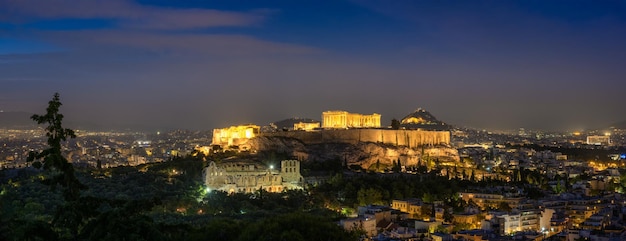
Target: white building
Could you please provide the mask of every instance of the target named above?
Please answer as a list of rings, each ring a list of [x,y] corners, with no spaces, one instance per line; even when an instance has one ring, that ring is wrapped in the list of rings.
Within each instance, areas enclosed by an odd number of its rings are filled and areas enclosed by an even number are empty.
[[[362,216],[360,217],[344,219],[341,220],[340,223],[343,228],[348,231],[363,230],[369,238],[370,237],[377,235],[376,220],[375,218],[366,217]]]
[[[599,135],[597,136],[587,136],[586,143],[589,145],[610,145],[611,143],[610,135],[599,136]]]
[[[280,172],[273,170],[273,168],[262,168],[254,164],[244,164],[238,163],[224,164],[218,166],[215,162],[211,162],[203,171],[203,176],[205,181],[205,185],[211,190],[218,190],[230,193],[240,192],[247,193],[255,192],[262,189],[268,192],[280,192],[291,189],[302,189],[303,178],[300,173],[300,162],[296,160],[285,160],[281,162],[281,168]]]

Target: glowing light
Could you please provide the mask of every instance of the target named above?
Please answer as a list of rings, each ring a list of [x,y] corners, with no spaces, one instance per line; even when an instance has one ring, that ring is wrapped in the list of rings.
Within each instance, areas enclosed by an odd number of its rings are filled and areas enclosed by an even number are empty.
[[[225,128],[219,129],[213,129],[213,138],[212,145],[238,145],[245,142],[248,139],[255,137],[260,131],[260,127],[256,125],[242,125],[238,126],[233,126]]]
[[[318,122],[310,122],[312,123],[304,122],[297,122],[299,123],[294,123],[294,130],[298,130],[311,131],[317,128],[320,128],[320,123]]]
[[[612,134],[610,132],[606,132],[605,134],[604,132],[605,136],[610,136]]]
[[[376,113],[369,115],[360,114],[356,113],[351,113],[344,111],[326,111],[322,113],[322,128],[359,128],[376,127],[380,127],[380,121],[381,115]]]
[[[205,191],[206,193],[210,193],[211,191],[212,190],[208,187],[206,187]]]
[[[273,167],[275,166],[271,165],[268,167],[272,170],[275,168]]]
[[[419,118],[413,117],[411,117],[401,121],[404,123],[409,124],[419,124],[426,123],[427,121],[420,117]]]

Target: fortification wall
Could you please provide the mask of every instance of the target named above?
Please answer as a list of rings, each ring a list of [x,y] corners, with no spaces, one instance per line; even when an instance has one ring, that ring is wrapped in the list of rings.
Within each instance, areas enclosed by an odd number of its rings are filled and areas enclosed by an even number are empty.
[[[303,131],[294,131],[265,133],[261,133],[260,136],[280,136],[293,138],[301,140],[304,144],[315,144],[331,142],[348,143],[355,144],[361,142],[368,142],[381,143],[399,146],[406,146],[412,148],[424,146],[445,145],[450,145],[450,132],[446,131],[401,130],[377,129],[340,129],[338,130],[322,130],[309,132]]]

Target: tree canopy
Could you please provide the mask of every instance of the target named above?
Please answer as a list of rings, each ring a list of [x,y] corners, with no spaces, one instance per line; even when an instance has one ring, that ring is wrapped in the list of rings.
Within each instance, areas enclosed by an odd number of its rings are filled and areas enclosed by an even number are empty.
[[[48,106],[44,115],[34,115],[30,118],[39,124],[47,125],[46,132],[48,148],[40,152],[30,151],[28,161],[33,163],[33,167],[37,168],[41,168],[55,172],[52,178],[47,179],[45,183],[54,187],[58,184],[64,188],[63,195],[66,200],[78,200],[80,190],[85,188],[75,176],[73,167],[62,154],[62,141],[66,141],[69,138],[75,138],[76,136],[73,130],[62,127],[62,121],[64,117],[59,111],[61,105],[59,93],[55,93],[51,101],[48,102]],[[41,162],[35,160],[42,160]]]

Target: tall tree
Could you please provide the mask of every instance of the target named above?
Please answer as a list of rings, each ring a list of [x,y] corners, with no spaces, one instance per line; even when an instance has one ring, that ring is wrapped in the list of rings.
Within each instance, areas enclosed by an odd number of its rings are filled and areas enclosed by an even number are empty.
[[[55,93],[46,110],[46,114],[42,115],[34,115],[30,118],[39,124],[47,125],[46,132],[48,148],[40,152],[31,151],[27,160],[33,162],[33,167],[38,168],[42,168],[45,170],[50,170],[55,174],[50,178],[45,180],[45,183],[53,186],[60,185],[63,189],[63,195],[66,201],[70,201],[77,200],[80,195],[80,189],[86,188],[75,176],[73,167],[62,154],[62,142],[67,140],[67,138],[75,138],[76,136],[73,130],[66,128],[62,126],[63,115],[58,112],[61,104],[58,93]]]
[[[503,201],[502,201],[498,203],[497,209],[501,211],[510,212],[512,211],[512,209],[508,203]]]
[[[376,166],[376,171],[380,171],[380,160],[378,159],[375,165],[376,165],[375,168]]]
[[[402,168],[401,169],[401,164],[399,159],[398,159],[392,163],[395,165],[393,165],[392,170],[393,172],[397,173],[401,172]]]
[[[395,118],[391,120],[391,125],[392,129],[396,130],[400,129],[400,122],[396,119]]]
[[[383,205],[383,196],[380,190],[379,190],[375,188],[361,188],[357,193],[357,201],[360,203],[358,204],[363,206],[372,204]]]
[[[454,220],[454,216],[449,207],[444,207],[444,211],[443,216],[444,221],[448,223],[452,223]]]

